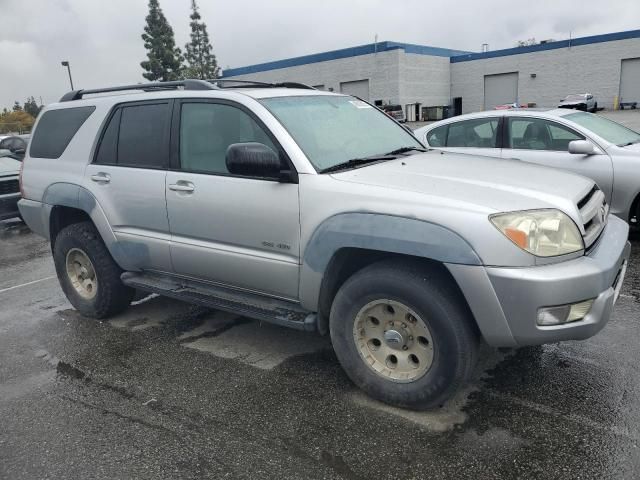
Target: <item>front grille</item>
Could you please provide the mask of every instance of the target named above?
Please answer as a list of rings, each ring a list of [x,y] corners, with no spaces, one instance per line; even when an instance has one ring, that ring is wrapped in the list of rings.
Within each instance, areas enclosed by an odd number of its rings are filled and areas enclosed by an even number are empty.
[[[587,249],[593,245],[600,235],[606,224],[609,211],[609,207],[607,203],[603,192],[595,185],[585,197],[578,202],[578,206],[582,220],[584,244]]]
[[[13,180],[0,181],[0,195],[2,195],[14,193],[18,193],[19,191],[19,184],[18,180],[13,179]]]

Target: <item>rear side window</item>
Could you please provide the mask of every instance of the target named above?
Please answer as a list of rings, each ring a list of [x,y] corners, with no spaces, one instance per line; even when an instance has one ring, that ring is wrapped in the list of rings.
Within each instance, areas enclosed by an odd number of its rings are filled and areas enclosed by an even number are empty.
[[[82,125],[95,109],[94,105],[93,106],[81,107],[52,110],[45,112],[39,122],[31,142],[30,152],[29,153],[31,157],[45,158],[55,159],[60,157],[74,136]]]
[[[158,103],[156,104],[142,104],[119,107],[112,116],[102,136],[95,159],[96,163],[138,167],[157,168],[164,168],[168,162],[168,136],[170,116],[170,108],[169,103]]]
[[[496,148],[499,118],[484,118],[478,119],[468,120],[450,124],[448,133],[446,147],[452,147],[492,148]]]

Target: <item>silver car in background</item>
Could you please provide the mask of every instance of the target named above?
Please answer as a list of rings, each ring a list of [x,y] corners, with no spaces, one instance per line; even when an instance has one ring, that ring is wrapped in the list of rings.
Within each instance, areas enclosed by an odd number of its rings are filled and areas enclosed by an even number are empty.
[[[587,93],[583,93],[581,94],[571,94],[562,99],[558,105],[558,108],[563,108],[574,109],[596,113],[597,112],[598,106],[597,102],[593,94]]]
[[[528,162],[571,171],[593,179],[604,193],[613,213],[636,227],[640,222],[640,134],[611,120],[595,114],[564,109],[545,110],[524,110],[490,111],[464,115],[431,124],[416,130],[415,135],[429,147],[450,151]]]

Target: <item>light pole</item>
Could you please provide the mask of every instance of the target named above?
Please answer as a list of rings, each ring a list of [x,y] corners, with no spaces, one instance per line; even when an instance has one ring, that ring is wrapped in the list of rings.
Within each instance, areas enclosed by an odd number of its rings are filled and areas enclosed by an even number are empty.
[[[71,72],[70,65],[69,61],[67,60],[61,62],[62,66],[67,67],[69,77],[71,88],[71,90],[74,90]]]

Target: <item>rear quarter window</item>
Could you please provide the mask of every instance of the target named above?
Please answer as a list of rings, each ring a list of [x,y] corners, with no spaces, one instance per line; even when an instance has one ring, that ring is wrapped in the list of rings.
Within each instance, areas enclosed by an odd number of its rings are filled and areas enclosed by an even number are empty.
[[[52,110],[45,112],[39,121],[31,142],[29,154],[32,157],[56,159],[60,157],[74,136],[82,125],[95,109],[94,105],[85,107],[80,107]]]

